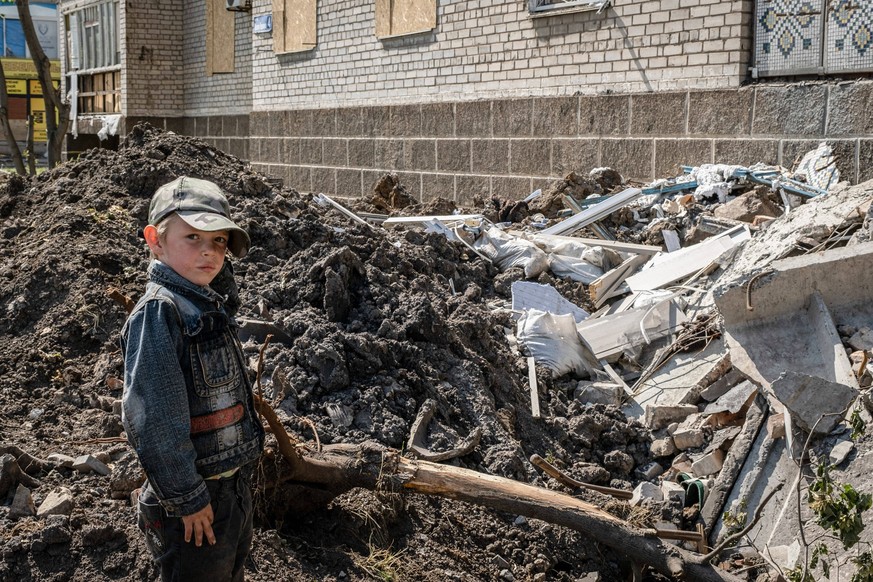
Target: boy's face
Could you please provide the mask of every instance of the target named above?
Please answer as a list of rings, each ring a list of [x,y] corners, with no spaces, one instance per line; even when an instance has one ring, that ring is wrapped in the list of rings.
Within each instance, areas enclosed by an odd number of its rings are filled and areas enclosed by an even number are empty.
[[[211,232],[195,229],[176,216],[170,216],[170,222],[163,238],[159,237],[156,226],[149,225],[145,228],[144,235],[149,246],[155,257],[186,279],[197,285],[208,286],[223,267],[230,232],[224,230]]]

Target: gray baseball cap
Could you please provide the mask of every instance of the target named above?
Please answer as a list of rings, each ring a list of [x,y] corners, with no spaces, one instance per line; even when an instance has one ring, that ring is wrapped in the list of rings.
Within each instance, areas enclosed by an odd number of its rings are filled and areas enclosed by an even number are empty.
[[[206,180],[182,176],[158,188],[151,200],[149,211],[149,224],[156,225],[174,212],[193,228],[209,232],[226,230],[230,233],[228,247],[235,257],[241,258],[246,255],[250,246],[250,239],[247,233],[230,219],[230,207],[224,192],[215,184]]]

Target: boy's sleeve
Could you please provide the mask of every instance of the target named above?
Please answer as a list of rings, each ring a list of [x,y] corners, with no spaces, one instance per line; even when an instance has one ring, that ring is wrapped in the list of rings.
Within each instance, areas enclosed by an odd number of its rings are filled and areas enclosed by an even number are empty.
[[[182,337],[174,307],[166,302],[154,299],[130,317],[124,339],[125,384],[122,406],[124,427],[152,486],[167,512],[172,516],[184,516],[197,512],[208,504],[210,499],[205,483],[195,468],[196,452],[190,438],[190,417],[186,385],[180,363]]]

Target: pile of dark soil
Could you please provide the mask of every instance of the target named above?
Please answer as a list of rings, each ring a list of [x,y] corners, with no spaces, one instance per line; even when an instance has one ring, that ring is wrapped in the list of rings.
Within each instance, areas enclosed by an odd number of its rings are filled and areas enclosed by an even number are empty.
[[[478,426],[483,439],[472,454],[450,462],[467,468],[550,487],[527,460],[536,452],[578,478],[628,488],[636,467],[648,461],[648,433],[615,410],[582,406],[540,370],[542,420],[531,418],[526,364],[504,336],[512,321],[485,306],[495,294],[493,267],[439,235],[364,226],[252,171],[244,163],[201,142],[141,125],[126,138],[119,152],[91,150],[78,159],[32,179],[9,175],[0,186],[0,440],[44,459],[54,453],[103,456],[114,469],[109,478],[57,466],[39,473],[33,497],[37,505],[58,486],[71,489],[75,505],[69,521],[10,516],[9,505],[15,488],[0,493],[0,580],[142,580],[155,578],[126,495],[141,479],[137,462],[123,438],[116,400],[121,397],[122,362],[116,342],[127,312],[109,293],[136,299],[144,289],[148,254],[141,234],[153,190],[181,174],[210,179],[227,191],[237,222],[249,231],[253,246],[247,258],[233,263],[239,287],[240,316],[272,321],[289,336],[265,349],[262,385],[290,432],[309,441],[313,424],[322,443],[375,441],[402,449],[421,404],[429,398],[438,402],[427,443],[433,451],[449,450]],[[571,530],[444,499],[354,490],[311,514],[273,515],[257,529],[248,580],[578,580],[595,571],[602,580],[619,579],[619,560]],[[251,339],[244,346],[255,369],[260,345]]]

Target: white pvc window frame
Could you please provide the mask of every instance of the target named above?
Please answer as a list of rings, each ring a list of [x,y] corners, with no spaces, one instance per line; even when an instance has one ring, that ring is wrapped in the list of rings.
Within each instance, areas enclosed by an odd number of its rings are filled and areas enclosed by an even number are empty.
[[[528,0],[529,4],[529,12],[538,14],[563,11],[570,9],[581,9],[602,10],[603,7],[608,4],[610,0]]]

